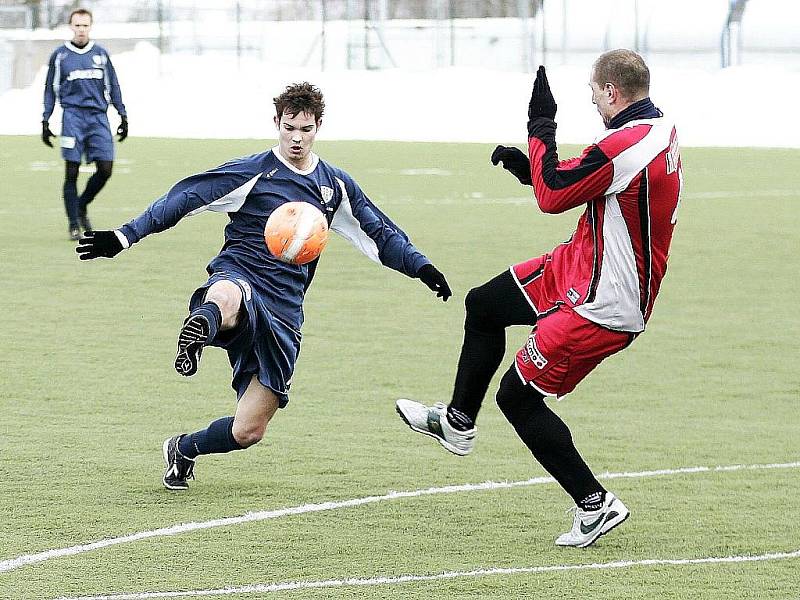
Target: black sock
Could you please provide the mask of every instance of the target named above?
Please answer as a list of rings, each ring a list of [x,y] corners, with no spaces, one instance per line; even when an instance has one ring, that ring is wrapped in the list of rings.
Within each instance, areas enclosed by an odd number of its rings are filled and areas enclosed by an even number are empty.
[[[87,207],[93,200],[106,183],[109,177],[103,173],[103,171],[98,170],[88,180],[85,188],[79,199],[79,211],[81,216],[85,216]]]
[[[497,403],[522,440],[536,459],[573,499],[577,505],[586,510],[597,510],[589,507],[597,505],[600,494],[598,509],[601,505],[606,490],[601,486],[576,449],[567,425],[545,404],[543,395],[531,387],[523,384],[512,365],[503,377],[497,396]]]
[[[474,426],[474,421],[468,416],[459,410],[451,406],[448,406],[447,413],[447,419],[451,426],[457,430],[462,431],[466,431],[472,429]]]
[[[586,511],[595,511],[601,508],[605,499],[605,492],[597,491],[590,494],[576,503],[579,508]]]
[[[78,163],[67,163],[67,173],[63,185],[63,198],[70,227],[78,227],[79,203],[77,188]],[[74,168],[70,167],[74,164]]]
[[[205,317],[209,323],[210,327],[209,334],[205,344],[211,343],[215,338],[222,324],[222,318],[221,311],[218,305],[212,302],[206,302],[191,311],[191,315],[201,315]]]
[[[185,435],[180,440],[178,446],[179,451],[184,457],[193,459],[200,455],[208,454],[225,453],[235,450],[244,449],[236,441],[232,433],[234,417],[230,416],[221,418],[211,423],[206,429]]]

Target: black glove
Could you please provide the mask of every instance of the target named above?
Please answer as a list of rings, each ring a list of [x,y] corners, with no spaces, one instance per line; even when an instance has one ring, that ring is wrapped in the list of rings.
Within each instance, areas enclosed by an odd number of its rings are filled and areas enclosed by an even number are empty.
[[[126,116],[121,116],[121,122],[116,132],[118,135],[118,141],[121,142],[127,138],[128,134],[128,122]]]
[[[557,105],[551,92],[545,71],[545,66],[539,66],[533,87],[528,112],[528,126],[529,136],[531,133],[531,121],[537,118],[544,117],[554,121],[557,109]]]
[[[429,263],[422,266],[419,270],[416,275],[427,287],[436,293],[445,303],[452,294],[451,290],[443,274],[436,269],[432,264]]]
[[[509,147],[498,145],[493,152],[490,159],[493,165],[497,166],[498,162],[502,162],[502,167],[515,176],[523,185],[532,185],[529,157],[516,147]]]
[[[44,144],[52,148],[53,144],[49,139],[55,137],[55,134],[50,130],[48,120],[43,120],[42,123],[42,131],[41,138]]]
[[[79,255],[80,260],[89,260],[101,257],[109,258],[113,258],[124,249],[122,244],[114,231],[95,231],[84,233],[78,243],[76,251]]]

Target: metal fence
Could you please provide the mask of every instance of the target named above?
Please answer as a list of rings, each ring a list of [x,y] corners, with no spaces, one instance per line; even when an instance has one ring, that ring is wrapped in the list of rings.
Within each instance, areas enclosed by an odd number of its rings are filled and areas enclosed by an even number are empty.
[[[390,68],[425,69],[452,66],[485,66],[508,70],[530,70],[540,57],[535,49],[542,48],[543,35],[540,16],[542,0],[239,0],[87,0],[79,4],[94,13],[93,35],[114,54],[132,49],[140,41],[150,42],[164,54],[228,54],[238,59],[254,58],[269,66],[329,69],[379,69]],[[57,41],[71,36],[65,24],[69,13],[79,3],[54,0],[15,2],[0,0],[0,40],[6,38],[8,45],[0,44],[0,91],[5,77],[14,87],[27,86]]]
[[[306,67],[318,69],[427,69],[447,67],[480,67],[497,70],[534,71],[537,64],[586,64],[600,51],[613,47],[628,46],[646,55],[648,62],[685,63],[712,67],[734,65],[760,51],[765,61],[798,60],[800,46],[791,19],[780,18],[793,0],[719,0],[703,2],[676,0],[666,3],[659,0],[84,0],[0,0],[0,90],[28,85],[57,42],[71,36],[65,24],[69,12],[78,5],[94,11],[93,35],[114,54],[133,49],[138,42],[150,42],[164,54],[224,54],[240,59],[256,59],[268,67]],[[777,11],[768,7],[779,4],[785,8]]]
[[[537,47],[536,24],[543,0],[208,0],[146,0],[129,2],[94,0],[83,4],[91,7],[98,23],[122,22],[157,26],[158,48],[164,52],[191,52],[195,54],[210,52],[232,52],[239,56],[254,55],[273,64],[374,69],[397,67],[404,68],[425,68],[458,65],[483,64],[496,51],[506,53],[495,65],[510,69],[528,69],[533,48]],[[500,21],[500,27],[482,27],[488,20]],[[485,47],[469,52],[481,38]],[[52,6],[47,14],[65,12]]]

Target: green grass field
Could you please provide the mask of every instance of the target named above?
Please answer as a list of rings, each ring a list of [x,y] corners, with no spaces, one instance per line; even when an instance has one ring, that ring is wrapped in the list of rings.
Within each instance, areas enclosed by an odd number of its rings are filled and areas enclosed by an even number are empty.
[[[197,376],[186,381],[173,371],[174,343],[191,292],[205,280],[204,266],[220,247],[225,215],[203,214],[146,240],[113,261],[79,262],[68,240],[60,193],[63,162],[35,138],[3,136],[0,140],[2,261],[0,348],[0,561],[170,526],[297,506],[457,484],[523,480],[544,475],[489,397],[481,415],[477,448],[468,458],[453,457],[430,440],[412,434],[394,414],[393,400],[402,395],[428,401],[448,400],[459,352],[465,292],[517,261],[547,251],[570,234],[580,212],[543,216],[511,176],[489,164],[490,145],[318,142],[319,154],[349,171],[381,208],[400,224],[448,277],[456,295],[443,305],[423,285],[373,264],[340,238],[331,240],[307,299],[303,346],[288,407],[273,419],[264,442],[246,452],[202,458],[188,493],[170,493],[162,488],[161,441],[170,434],[200,428],[235,409],[225,353],[210,349]],[[586,551],[555,548],[552,540],[571,524],[568,498],[553,484],[419,496],[137,540],[0,571],[0,598],[27,599],[202,590],[284,582],[429,575],[483,569],[759,555],[800,551],[800,472],[793,466],[615,479],[607,483],[633,511],[630,521]],[[799,150],[685,149],[683,155],[686,185],[668,272],[647,333],[625,352],[607,361],[555,409],[570,425],[580,449],[596,472],[636,472],[697,466],[758,465],[800,461],[798,270],[800,239]],[[800,557],[752,562],[635,565],[623,568],[505,573],[434,580],[208,596],[214,598],[696,598],[783,599],[800,597]],[[90,212],[97,228],[113,228],[133,217],[178,179],[236,156],[259,151],[270,141],[130,140],[121,146],[115,175]],[[506,364],[528,332],[523,328],[510,331]]]

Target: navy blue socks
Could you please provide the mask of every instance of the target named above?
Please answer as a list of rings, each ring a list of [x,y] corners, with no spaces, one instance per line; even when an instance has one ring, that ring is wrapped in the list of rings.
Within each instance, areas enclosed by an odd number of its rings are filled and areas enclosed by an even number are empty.
[[[66,211],[70,227],[78,227],[79,207],[79,199],[77,189],[77,180],[73,179],[65,179],[63,186],[63,197]]]
[[[230,416],[213,421],[206,429],[190,434],[185,435],[179,440],[178,449],[185,458],[193,459],[199,455],[225,453],[235,450],[244,449],[236,441],[232,433],[234,417]]]
[[[80,195],[78,204],[80,215],[86,215],[87,205],[91,203],[96,196],[105,185],[110,177],[113,163],[110,161],[96,161],[97,171],[90,177],[82,194]]]
[[[214,340],[222,324],[222,317],[220,309],[214,302],[206,302],[191,311],[191,315],[201,315],[205,317],[209,323],[210,327],[209,336],[205,343],[208,344]]]

